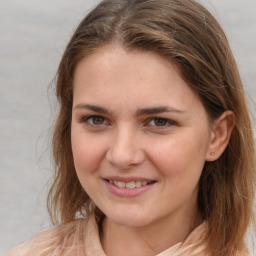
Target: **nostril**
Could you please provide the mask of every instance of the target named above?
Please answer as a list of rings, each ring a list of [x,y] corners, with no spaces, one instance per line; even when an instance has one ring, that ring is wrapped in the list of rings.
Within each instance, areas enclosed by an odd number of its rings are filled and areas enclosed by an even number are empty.
[[[106,158],[109,163],[114,166],[115,166],[120,169],[127,169],[131,167],[132,166],[140,164],[144,161],[145,157],[145,153],[141,149],[137,149],[130,147],[121,147],[120,145],[115,147],[109,148],[109,149],[106,154]]]
[[[115,149],[113,150],[110,149],[107,153],[106,157],[109,162],[113,165],[116,166],[121,169],[129,167],[129,166],[134,164],[135,155],[134,152],[126,150],[120,150]]]

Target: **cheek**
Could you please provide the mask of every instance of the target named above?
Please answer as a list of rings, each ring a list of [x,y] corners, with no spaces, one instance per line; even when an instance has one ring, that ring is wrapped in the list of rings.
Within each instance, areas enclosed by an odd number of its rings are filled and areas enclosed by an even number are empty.
[[[181,136],[175,136],[175,137],[155,145],[150,154],[153,161],[155,165],[162,175],[173,183],[178,184],[186,183],[191,181],[193,183],[197,183],[202,171],[205,161],[205,157],[207,146],[206,140],[198,140],[186,133],[186,137],[181,134]]]
[[[80,176],[87,175],[87,174],[95,172],[97,169],[101,160],[105,153],[104,146],[104,142],[98,138],[99,139],[94,139],[94,137],[86,134],[84,132],[74,128],[72,131],[71,135],[72,149],[74,162],[76,171],[79,177]]]

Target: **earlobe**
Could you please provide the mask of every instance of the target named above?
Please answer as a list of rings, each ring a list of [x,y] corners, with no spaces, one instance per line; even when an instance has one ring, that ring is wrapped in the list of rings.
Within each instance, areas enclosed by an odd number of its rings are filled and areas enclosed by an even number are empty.
[[[206,161],[214,161],[218,159],[222,154],[225,150],[229,142],[230,137],[235,123],[235,117],[233,112],[231,111],[225,111],[219,118],[214,121],[213,127],[211,133],[211,137],[210,144],[209,144],[206,156]]]

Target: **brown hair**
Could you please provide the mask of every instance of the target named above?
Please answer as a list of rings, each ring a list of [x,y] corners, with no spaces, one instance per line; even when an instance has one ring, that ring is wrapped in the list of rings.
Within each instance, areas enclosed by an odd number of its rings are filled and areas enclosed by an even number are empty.
[[[71,123],[73,94],[72,83],[74,71],[79,61],[86,56],[104,45],[114,42],[129,50],[136,49],[154,51],[168,58],[178,66],[184,78],[199,96],[212,120],[218,117],[226,110],[231,110],[235,116],[235,125],[228,145],[225,151],[219,159],[213,162],[206,162],[200,180],[198,200],[200,209],[207,222],[205,241],[212,255],[232,255],[235,251],[244,249],[244,238],[250,222],[254,220],[253,205],[255,182],[255,162],[253,133],[244,94],[243,87],[237,66],[224,33],[215,19],[204,7],[192,0],[105,0],[89,13],[76,30],[67,47],[60,63],[57,75],[56,93],[60,104],[60,112],[56,121],[53,139],[53,154],[56,166],[55,173],[55,179],[48,196],[48,209],[54,224],[75,220],[78,214],[84,216],[89,215],[94,211],[99,217],[100,211],[93,204],[78,180],[74,166],[71,147]]]

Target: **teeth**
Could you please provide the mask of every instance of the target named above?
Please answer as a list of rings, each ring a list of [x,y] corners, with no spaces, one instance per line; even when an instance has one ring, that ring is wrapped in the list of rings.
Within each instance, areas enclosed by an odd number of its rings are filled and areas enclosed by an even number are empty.
[[[131,189],[135,188],[135,182],[129,182],[125,184],[125,187]]]
[[[117,186],[121,188],[125,188],[126,186],[127,185],[123,182],[118,181]]]
[[[125,183],[125,182],[109,180],[110,183],[115,185],[121,188],[129,188],[127,189],[139,188],[139,187],[147,185],[150,182],[144,181],[133,181]]]
[[[141,187],[142,186],[142,182],[138,181],[136,181],[135,184],[136,187]]]

